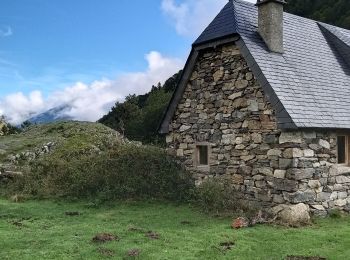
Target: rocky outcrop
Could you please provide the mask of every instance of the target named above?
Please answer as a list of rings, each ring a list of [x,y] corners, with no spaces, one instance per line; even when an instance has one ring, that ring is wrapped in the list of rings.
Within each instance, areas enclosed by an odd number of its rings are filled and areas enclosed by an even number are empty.
[[[296,205],[302,203],[309,206],[311,212],[321,215],[327,214],[328,210],[335,208],[350,210],[350,168],[340,169],[336,167],[336,133],[325,131],[286,131],[278,128],[274,109],[267,99],[263,90],[256,80],[244,59],[235,45],[231,44],[207,50],[200,55],[177,109],[170,127],[170,131],[166,139],[169,153],[178,156],[189,170],[194,174],[198,184],[208,178],[217,177],[231,180],[233,188],[241,192],[242,198],[253,201],[258,201],[262,206],[271,207],[278,205]],[[197,145],[207,143],[210,151],[209,167],[196,167]]]
[[[55,143],[53,142],[49,142],[43,145],[43,146],[32,151],[26,151],[13,155],[8,156],[7,161],[13,164],[17,164],[21,161],[31,161],[36,159],[39,157],[49,153],[54,149]]]
[[[0,162],[0,183],[5,183],[17,176],[22,174],[22,172],[21,168],[19,164],[27,163],[36,159],[46,154],[49,154],[54,148],[55,144],[54,142],[45,143],[42,147],[34,149],[33,151],[27,151],[12,155],[9,155],[5,161],[4,162]]]

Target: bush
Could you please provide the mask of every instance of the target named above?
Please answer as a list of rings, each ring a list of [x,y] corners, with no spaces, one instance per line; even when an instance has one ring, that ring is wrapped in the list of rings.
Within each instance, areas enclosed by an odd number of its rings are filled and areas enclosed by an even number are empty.
[[[111,147],[109,150],[99,154],[87,154],[71,156],[55,156],[55,154],[50,155],[31,164],[28,168],[23,176],[16,179],[9,187],[10,192],[24,194],[39,198],[48,197],[83,198],[90,198],[106,200],[117,199],[163,199],[175,201],[182,201],[189,198],[194,186],[193,181],[187,172],[161,149],[149,146],[138,146],[130,144],[125,144]]]
[[[248,202],[242,199],[242,194],[236,191],[230,182],[226,180],[218,179],[214,178],[205,180],[196,190],[196,203],[201,209],[207,213],[214,213],[217,215],[224,215],[235,216],[238,214],[242,214],[248,217],[255,216],[259,209],[258,209],[257,205],[251,202]]]

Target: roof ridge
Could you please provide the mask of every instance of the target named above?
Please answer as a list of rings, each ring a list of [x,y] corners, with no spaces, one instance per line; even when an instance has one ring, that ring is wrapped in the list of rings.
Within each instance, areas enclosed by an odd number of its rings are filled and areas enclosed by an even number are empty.
[[[342,59],[346,62],[347,66],[350,66],[350,35],[345,34],[335,26],[333,26],[318,22],[320,23],[317,23],[324,36],[331,44],[332,48],[335,48],[336,50],[340,55]]]
[[[228,0],[231,1],[238,2],[244,4],[250,5],[254,5],[255,7],[255,4],[247,1],[241,0]]]
[[[233,2],[242,2],[239,0],[233,0],[232,2],[233,14],[234,19],[236,22],[236,30],[239,35],[240,32],[239,23],[237,23],[237,17],[238,17],[237,15],[236,6]],[[230,1],[231,3],[231,0]]]
[[[317,23],[321,29],[323,28],[327,30],[330,33],[336,37],[344,43],[350,47],[350,35],[346,35],[342,30],[343,30],[347,30],[340,27],[335,26],[320,22],[317,22]],[[350,32],[348,29],[347,32],[348,30],[350,34]],[[342,29],[340,30],[338,29]]]

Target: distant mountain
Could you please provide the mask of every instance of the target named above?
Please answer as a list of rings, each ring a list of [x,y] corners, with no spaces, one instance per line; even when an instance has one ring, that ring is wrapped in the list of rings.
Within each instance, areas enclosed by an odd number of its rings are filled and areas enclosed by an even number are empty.
[[[64,106],[59,106],[51,109],[43,113],[37,115],[27,120],[31,123],[34,124],[41,124],[54,122],[61,121],[66,121],[73,120],[73,118],[67,115],[69,111],[72,108],[68,105],[62,105]]]

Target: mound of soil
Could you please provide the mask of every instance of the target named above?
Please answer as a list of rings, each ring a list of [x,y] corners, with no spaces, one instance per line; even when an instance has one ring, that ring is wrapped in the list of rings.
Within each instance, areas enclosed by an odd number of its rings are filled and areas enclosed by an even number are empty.
[[[112,250],[105,248],[99,248],[98,250],[100,254],[107,257],[111,257],[115,255],[115,252]]]
[[[160,235],[158,233],[151,231],[148,232],[144,235],[147,235],[145,236],[151,239],[156,240],[160,238]]]
[[[116,241],[114,240],[118,241],[119,239],[118,237],[113,235],[114,234],[106,233],[100,233],[102,234],[97,234],[92,238],[92,242],[98,243],[102,243],[112,241]]]
[[[326,258],[316,256],[314,257],[298,256],[287,256],[286,260],[326,260]]]
[[[21,227],[28,227],[22,222],[27,221],[29,221],[33,218],[29,217],[26,217],[16,220],[9,221],[9,223],[15,226],[20,228]]]
[[[133,232],[144,232],[145,230],[143,228],[132,225],[133,226],[129,226],[128,229],[128,231]]]
[[[82,214],[79,212],[65,212],[65,215],[68,216],[79,216]]]
[[[140,249],[132,249],[128,251],[127,255],[130,257],[136,257],[140,255],[141,251]]]
[[[234,247],[235,243],[233,242],[222,242],[221,244],[220,242],[220,246],[223,251],[227,251],[232,249]]]

